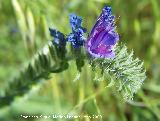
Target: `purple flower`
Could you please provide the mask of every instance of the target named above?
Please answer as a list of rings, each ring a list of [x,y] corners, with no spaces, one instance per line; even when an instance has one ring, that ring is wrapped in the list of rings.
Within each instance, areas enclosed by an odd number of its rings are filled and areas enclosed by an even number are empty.
[[[98,18],[94,26],[89,35],[88,41],[86,42],[86,46],[87,50],[93,57],[106,58],[114,58],[115,56],[115,54],[113,48],[118,40],[119,40],[119,36],[117,32],[115,30],[115,17],[112,13],[111,7],[107,6],[105,7],[104,7],[101,14]]]

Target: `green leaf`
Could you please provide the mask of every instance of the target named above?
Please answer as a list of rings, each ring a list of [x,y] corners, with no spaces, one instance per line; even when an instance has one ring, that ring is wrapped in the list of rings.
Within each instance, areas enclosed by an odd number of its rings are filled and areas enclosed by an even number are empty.
[[[145,69],[143,67],[143,62],[141,62],[138,58],[134,59],[133,56],[133,52],[132,50],[129,54],[127,51],[127,47],[124,45],[120,45],[116,47],[116,56],[113,60],[111,59],[106,59],[92,58],[90,59],[90,63],[93,69],[93,71],[99,71],[99,69],[101,69],[103,73],[103,75],[109,75],[111,83],[107,86],[112,86],[114,83],[114,85],[120,93],[123,96],[124,100],[130,100],[132,99],[134,94],[139,90],[144,81],[146,77],[145,73]]]

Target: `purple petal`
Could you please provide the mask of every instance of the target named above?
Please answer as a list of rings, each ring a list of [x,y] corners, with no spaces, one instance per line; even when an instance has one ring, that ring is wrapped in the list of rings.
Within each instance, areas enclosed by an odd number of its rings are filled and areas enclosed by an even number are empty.
[[[92,38],[91,39],[91,45],[92,43],[91,48],[93,49],[97,47],[99,45],[103,38],[106,32],[107,31],[102,30],[104,31],[102,31],[98,33]]]
[[[101,42],[101,44],[110,45],[115,45],[116,43],[119,39],[119,35],[117,33],[113,32],[108,32],[105,36]]]
[[[115,56],[115,54],[113,50],[112,51],[112,46],[106,46],[108,47],[104,46],[100,46],[94,49],[90,49],[92,48],[88,47],[88,51],[92,56],[102,58],[112,58],[112,60]]]
[[[89,36],[88,40],[86,44],[86,47],[88,51],[91,55],[95,57],[106,58],[114,58],[115,56],[115,54],[113,50],[113,47],[119,39],[119,36],[117,32],[115,32],[115,27],[116,29],[114,22],[115,17],[116,16],[112,15],[111,7],[108,7],[108,6],[104,8],[101,14],[98,18]]]

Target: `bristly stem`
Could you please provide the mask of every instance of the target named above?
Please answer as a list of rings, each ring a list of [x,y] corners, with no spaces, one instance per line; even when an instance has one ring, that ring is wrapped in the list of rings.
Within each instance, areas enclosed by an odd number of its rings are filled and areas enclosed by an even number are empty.
[[[0,107],[10,104],[13,101],[14,97],[23,95],[23,94],[28,92],[32,85],[33,84],[37,83],[42,79],[48,79],[51,72],[52,73],[59,73],[67,69],[68,67],[68,61],[73,58],[69,55],[63,56],[63,60],[59,57],[57,56],[61,54],[61,51],[57,51],[52,43],[50,43],[46,46],[48,47],[43,48],[42,51],[35,55],[33,59],[30,62],[25,68],[25,69],[20,72],[18,76],[8,82],[4,91],[4,95],[0,97]]]

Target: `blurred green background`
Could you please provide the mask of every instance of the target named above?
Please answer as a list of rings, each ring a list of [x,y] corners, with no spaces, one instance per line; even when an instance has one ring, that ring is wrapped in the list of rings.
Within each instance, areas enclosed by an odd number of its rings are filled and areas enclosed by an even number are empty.
[[[0,0],[0,90],[2,90],[6,82],[16,75],[38,50],[40,49],[51,39],[48,28],[55,28],[67,34],[67,33],[71,32],[68,18],[69,14],[73,12],[83,17],[83,25],[89,30],[91,29],[97,17],[105,5],[111,5],[113,9],[113,13],[117,16],[117,29],[121,37],[120,41],[126,44],[130,50],[134,49],[134,54],[144,61],[145,67],[147,71],[147,78],[144,83],[143,86],[135,96],[134,101],[130,103],[124,102],[115,90],[111,88],[105,88],[106,86],[105,82],[96,81],[92,78],[91,69],[87,66],[85,66],[80,74],[77,70],[74,62],[70,62],[70,66],[68,70],[59,74],[52,74],[52,78],[46,81],[41,82],[36,85],[33,85],[33,89],[29,93],[22,97],[17,97],[10,107],[0,108],[0,121],[15,121],[19,120],[26,121],[53,121],[51,120],[64,121],[68,119],[56,119],[50,118],[46,119],[42,118],[36,118],[32,117],[25,119],[20,115],[26,115],[30,116],[39,115],[68,114],[67,113],[83,116],[84,115],[100,115],[104,118],[95,119],[87,117],[83,117],[71,120],[76,121],[156,121],[160,120],[160,11],[160,0],[117,0],[113,1],[107,0]]]

